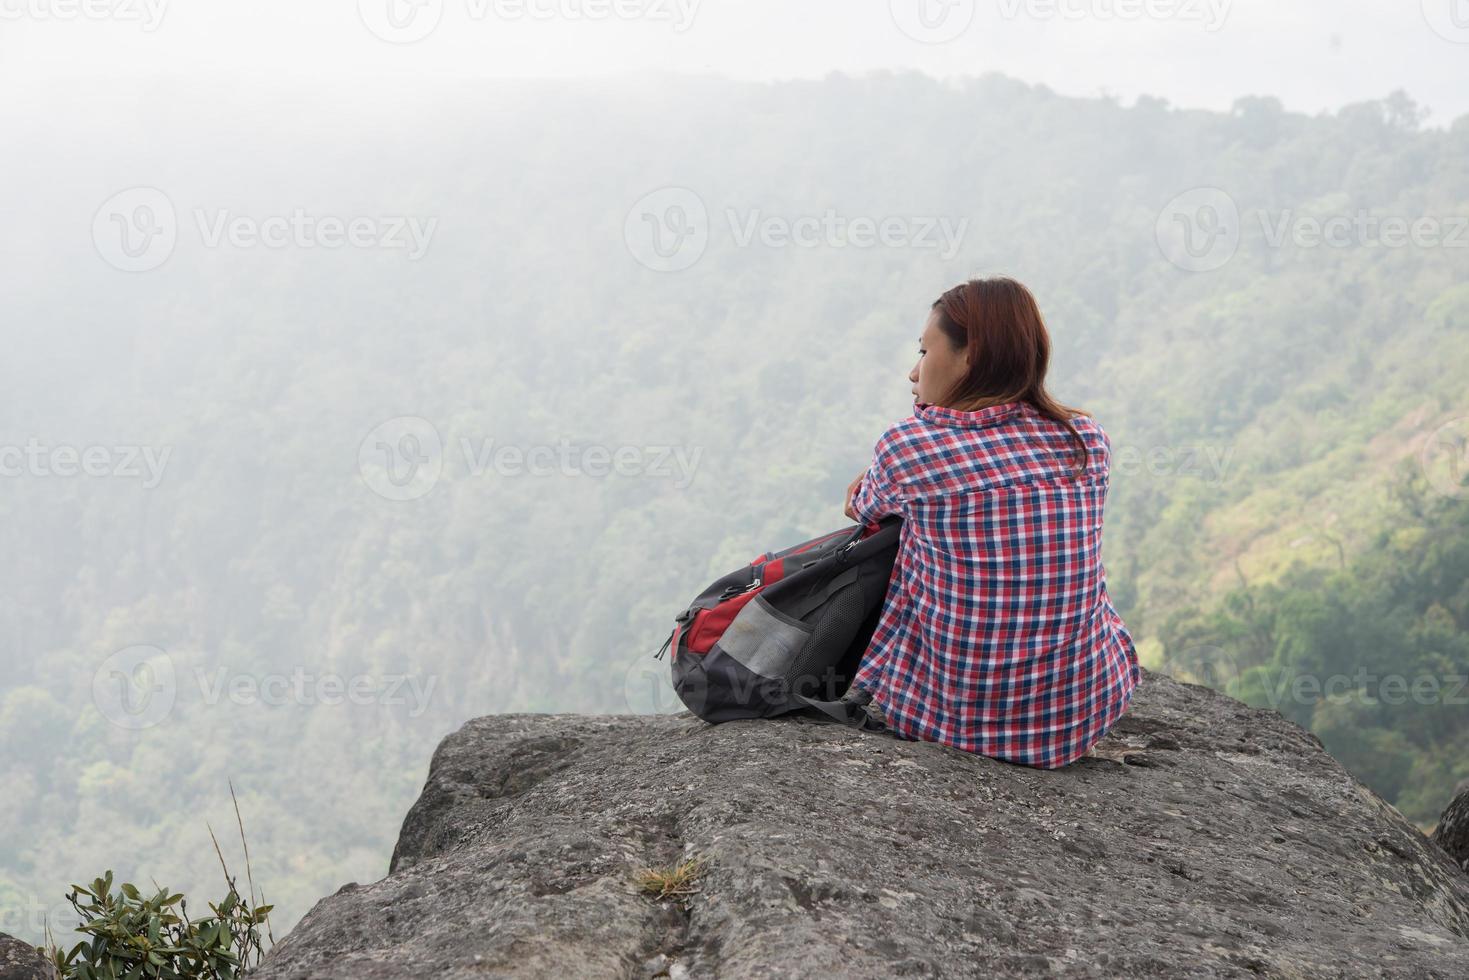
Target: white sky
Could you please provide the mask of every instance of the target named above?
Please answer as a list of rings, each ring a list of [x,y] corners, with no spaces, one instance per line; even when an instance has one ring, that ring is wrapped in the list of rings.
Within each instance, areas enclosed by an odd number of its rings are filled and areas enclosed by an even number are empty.
[[[830,72],[912,68],[940,77],[997,71],[1074,95],[1118,94],[1128,104],[1140,93],[1159,95],[1179,106],[1224,109],[1240,94],[1275,94],[1291,109],[1313,113],[1405,89],[1441,125],[1469,111],[1469,0],[0,0],[0,82],[9,91],[44,92],[45,81],[93,77],[113,88],[135,74],[220,72],[237,77],[402,78],[424,73],[506,77],[597,76],[635,71],[709,72],[739,78],[819,77]],[[389,36],[406,37],[437,25],[414,43],[388,43],[371,32],[369,22]],[[395,33],[387,16],[394,9],[405,33]],[[922,43],[900,28],[900,22],[935,43]],[[933,33],[919,26],[926,10]]]

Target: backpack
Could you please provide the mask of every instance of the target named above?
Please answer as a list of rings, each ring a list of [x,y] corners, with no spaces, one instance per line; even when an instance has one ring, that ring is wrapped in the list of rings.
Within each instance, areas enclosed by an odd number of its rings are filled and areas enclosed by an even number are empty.
[[[873,524],[843,528],[780,551],[762,554],[744,567],[715,581],[675,618],[675,627],[655,657],[672,648],[672,684],[686,708],[710,723],[770,717],[810,707],[842,720],[853,717],[845,702],[838,707],[879,620],[897,556],[902,519],[895,514]]]

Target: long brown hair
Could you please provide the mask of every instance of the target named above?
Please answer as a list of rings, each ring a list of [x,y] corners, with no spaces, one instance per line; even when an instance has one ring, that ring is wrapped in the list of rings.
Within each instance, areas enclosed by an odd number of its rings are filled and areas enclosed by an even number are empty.
[[[1086,442],[1069,419],[1089,412],[1063,405],[1051,397],[1044,384],[1049,362],[1050,339],[1038,305],[1030,291],[1016,280],[1004,276],[971,280],[947,290],[931,307],[939,313],[939,326],[955,348],[968,354],[969,371],[948,394],[943,403],[968,411],[1013,401],[1027,402],[1044,416],[1067,427],[1078,449],[1077,477],[1085,472],[1088,454]]]

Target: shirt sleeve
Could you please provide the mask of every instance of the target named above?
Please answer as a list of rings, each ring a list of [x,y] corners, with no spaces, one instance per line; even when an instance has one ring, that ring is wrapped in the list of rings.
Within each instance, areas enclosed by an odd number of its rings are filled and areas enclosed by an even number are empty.
[[[887,432],[879,441],[874,451],[874,457],[852,500],[853,510],[862,524],[872,524],[889,515],[903,515],[906,499],[901,485],[893,468],[895,458],[892,448],[891,432]]]

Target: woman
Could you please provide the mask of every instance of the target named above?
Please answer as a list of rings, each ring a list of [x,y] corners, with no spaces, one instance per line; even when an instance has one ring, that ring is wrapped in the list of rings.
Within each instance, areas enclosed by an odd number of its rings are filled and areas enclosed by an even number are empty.
[[[1044,389],[1050,343],[1038,306],[1028,289],[1011,278],[969,281],[946,292],[934,304],[921,336],[918,360],[909,375],[915,398],[914,415],[891,426],[878,441],[870,468],[848,488],[847,515],[864,524],[898,512],[904,519],[899,554],[881,618],[848,692],[900,738],[934,741],[1035,768],[1059,768],[1087,754],[1127,709],[1141,673],[1133,641],[1108,597],[1101,555],[1102,514],[1109,480],[1110,439],[1089,414],[1057,404]]]

